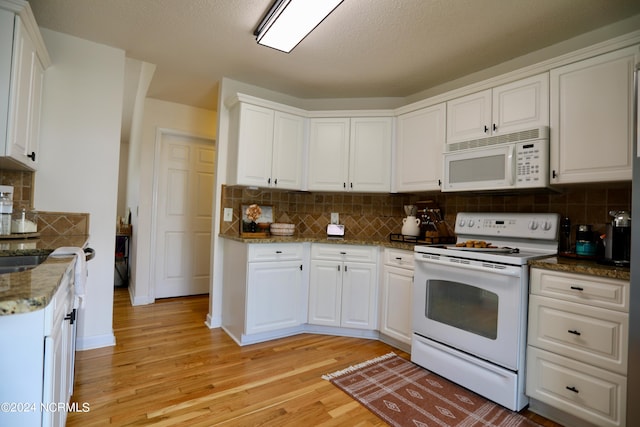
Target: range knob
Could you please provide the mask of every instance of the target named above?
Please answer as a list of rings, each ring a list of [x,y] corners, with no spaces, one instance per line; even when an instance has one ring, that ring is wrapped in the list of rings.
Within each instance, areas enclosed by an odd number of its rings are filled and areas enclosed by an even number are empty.
[[[536,230],[538,227],[538,223],[535,221],[530,221],[529,224],[529,229],[532,230]]]
[[[546,221],[546,220],[542,222],[542,229],[546,231],[550,230],[552,227],[552,225],[550,221]]]
[[[468,225],[469,227],[473,227],[475,224],[474,220],[472,219],[470,219]]]
[[[460,227],[464,227],[465,225],[465,219],[463,218],[461,219],[460,219],[458,223]]]

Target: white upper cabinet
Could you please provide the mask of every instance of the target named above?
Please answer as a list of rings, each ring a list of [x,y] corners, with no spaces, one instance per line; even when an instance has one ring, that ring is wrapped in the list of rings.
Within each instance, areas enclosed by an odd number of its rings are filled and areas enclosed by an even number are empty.
[[[274,136],[272,150],[272,167],[271,184],[273,187],[286,189],[302,189],[305,140],[305,129],[306,119],[299,116],[278,111],[274,112]]]
[[[551,133],[550,142],[551,182],[555,184],[631,180],[632,175],[633,91],[633,70],[638,50],[637,46],[619,50],[551,70],[550,75],[551,99]]]
[[[480,92],[461,97],[447,102],[447,143],[452,143],[472,140],[549,125],[549,77],[548,72]]]
[[[13,169],[37,170],[40,130],[40,117],[44,71],[49,64],[49,58],[43,44],[35,22],[27,22],[23,20],[18,10],[12,11],[0,8],[0,23],[2,28],[0,36],[0,105],[0,154],[3,158],[2,166]]]
[[[442,103],[437,105],[400,115],[397,120],[397,130],[395,166],[394,165],[395,185],[394,191],[401,192],[439,190],[442,176],[442,156],[445,144],[446,110],[446,104]]]
[[[346,190],[348,180],[349,162],[350,119],[346,118],[312,118],[310,121],[308,190],[342,191]]]
[[[388,117],[363,118],[311,118],[310,126],[308,190],[326,191],[390,192],[391,164],[392,118]]]
[[[303,165],[303,159],[305,143],[305,118],[297,115],[275,110],[271,108],[240,102],[231,109],[230,154],[229,184],[277,188],[298,190],[302,189]]]

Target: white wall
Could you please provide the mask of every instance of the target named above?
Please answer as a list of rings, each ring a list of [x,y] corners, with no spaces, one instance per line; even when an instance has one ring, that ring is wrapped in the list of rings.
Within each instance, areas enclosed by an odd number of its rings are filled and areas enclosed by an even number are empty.
[[[176,130],[193,135],[215,140],[217,116],[215,111],[198,108],[180,104],[148,98],[145,100],[143,117],[140,126],[141,133],[140,146],[135,149],[140,151],[135,155],[131,155],[129,159],[135,159],[136,163],[131,163],[130,170],[136,168],[137,173],[129,175],[128,203],[130,203],[134,236],[131,243],[132,264],[129,290],[133,305],[148,304],[154,302],[154,287],[151,281],[151,257],[153,252],[151,247],[152,235],[154,159],[157,132],[159,128]]]
[[[123,84],[125,57],[124,51],[45,29],[40,30],[52,60],[52,66],[46,71],[44,87],[39,168],[35,174],[34,207],[39,210],[65,212],[81,212],[90,214],[90,246],[96,250],[96,255],[89,265],[89,273],[84,304],[79,313],[77,349],[85,349],[115,344],[112,326],[112,304],[113,298],[115,227]]]

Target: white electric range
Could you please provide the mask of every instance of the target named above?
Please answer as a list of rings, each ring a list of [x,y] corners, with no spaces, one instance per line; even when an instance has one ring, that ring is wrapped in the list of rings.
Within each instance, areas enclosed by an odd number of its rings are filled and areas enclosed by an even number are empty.
[[[415,246],[416,269],[414,279],[412,361],[442,376],[515,411],[522,409],[529,402],[524,393],[524,364],[526,341],[529,272],[527,262],[532,259],[557,254],[559,214],[519,213],[459,213],[456,218],[455,230],[458,243],[473,241],[486,243],[490,248],[446,246]]]

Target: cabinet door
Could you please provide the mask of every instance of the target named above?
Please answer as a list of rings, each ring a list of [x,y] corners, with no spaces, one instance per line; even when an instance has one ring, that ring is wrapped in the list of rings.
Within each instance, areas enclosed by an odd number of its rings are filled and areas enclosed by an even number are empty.
[[[36,106],[34,98],[37,94],[37,101],[40,101],[41,82],[41,69],[34,45],[29,35],[24,28],[20,19],[16,18],[15,22],[14,43],[14,54],[13,58],[10,106],[10,113],[7,149],[6,155],[13,158],[30,168],[35,166],[27,156],[30,152],[30,142],[32,127],[33,112],[38,110],[37,119],[39,121],[39,114],[40,102]],[[34,93],[34,84],[37,80],[37,89],[38,94]],[[38,74],[38,79],[33,74]]]
[[[549,74],[545,73],[494,88],[492,92],[492,128],[493,134],[506,134],[549,125]]]
[[[302,186],[304,143],[304,132],[305,118],[298,116],[276,111],[274,120],[273,158],[272,162],[271,185],[275,187],[285,189],[300,190]]]
[[[8,120],[9,116],[9,103],[6,101],[10,99],[11,73],[12,64],[13,42],[15,14],[7,10],[0,9],[0,101],[0,139],[0,155],[4,156],[6,152]]]
[[[237,174],[237,184],[264,187],[268,186],[271,178],[273,133],[274,127],[274,110],[249,104],[241,104],[239,116]]]
[[[490,136],[492,96],[491,89],[448,101],[447,105],[447,143],[452,143],[482,138]]]
[[[376,329],[376,285],[377,281],[376,268],[376,264],[365,263],[345,262],[344,267],[342,289],[341,326],[360,329]]]
[[[31,169],[36,169],[39,161],[40,128],[41,120],[42,93],[44,77],[44,69],[38,58],[34,57],[32,80],[32,89],[31,93],[32,97],[31,112],[29,127],[29,141],[26,154],[27,158],[25,160]]]
[[[71,288],[70,276],[66,275],[51,303],[55,307],[52,315],[51,332],[44,340],[44,364],[42,396],[42,404],[55,406],[60,403],[68,403],[70,396],[69,391],[71,386],[68,382],[72,376],[69,374],[70,360],[74,346],[69,340],[72,334],[72,327],[68,315],[72,312],[73,292]],[[42,411],[43,425],[64,427],[66,418],[66,411],[51,410],[53,411]]]
[[[247,315],[245,332],[247,335],[297,326],[305,322],[301,315],[304,311],[305,302],[303,299],[302,261],[288,261],[282,262],[248,263],[247,295],[246,310]]]
[[[443,153],[445,143],[446,111],[445,103],[398,116],[396,159],[395,164],[395,191],[401,192],[406,191],[418,191],[439,190],[442,175]]]
[[[630,47],[555,69],[550,71],[551,103],[551,132],[550,143],[551,183],[578,183],[623,180],[632,180],[632,153],[633,71],[637,47]]]
[[[391,166],[391,140],[392,118],[387,118],[351,118],[349,165],[349,190],[365,192],[390,192]]]
[[[312,324],[332,326],[340,326],[340,319],[342,295],[342,272],[343,268],[342,263],[333,261],[316,260],[312,260],[310,264],[309,301],[309,310],[308,323]]]
[[[412,332],[412,299],[413,277],[413,270],[389,266],[385,266],[383,270],[382,291],[382,315],[380,328],[380,332],[397,340],[407,344],[411,344]]]
[[[339,118],[333,119],[319,118],[310,120],[310,125],[308,189],[320,191],[343,191],[347,188],[349,161],[349,129],[350,123],[348,118]]]

